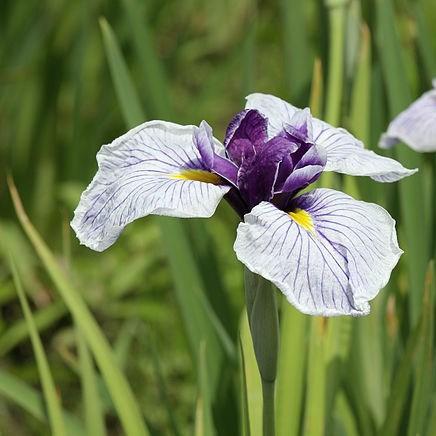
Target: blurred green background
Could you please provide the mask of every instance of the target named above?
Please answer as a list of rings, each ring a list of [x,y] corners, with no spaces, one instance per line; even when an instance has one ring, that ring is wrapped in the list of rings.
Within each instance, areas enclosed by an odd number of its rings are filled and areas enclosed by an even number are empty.
[[[374,149],[389,120],[429,87],[436,72],[436,3],[432,0],[279,0],[275,1],[229,0],[78,0],[0,1],[0,433],[5,435],[82,434],[261,435],[261,397],[260,384],[244,313],[243,271],[232,250],[238,220],[224,203],[212,219],[187,221],[150,217],[131,224],[112,248],[100,254],[79,246],[68,224],[80,195],[95,172],[98,148],[146,119],[164,119],[183,124],[198,124],[205,118],[221,140],[229,119],[244,106],[244,96],[253,91],[275,94],[300,107],[311,106],[312,112],[333,124],[344,126]],[[356,197],[381,204],[396,218],[401,247],[406,251],[388,284],[374,302],[372,314],[363,319],[319,319],[301,315],[281,299],[281,347],[277,388],[277,435],[436,435],[436,408],[433,316],[435,224],[436,157],[419,155],[400,144],[392,154],[406,166],[420,168],[419,174],[392,186],[332,175],[320,183],[345,190]],[[32,225],[19,209],[21,227],[5,180],[12,175]]]

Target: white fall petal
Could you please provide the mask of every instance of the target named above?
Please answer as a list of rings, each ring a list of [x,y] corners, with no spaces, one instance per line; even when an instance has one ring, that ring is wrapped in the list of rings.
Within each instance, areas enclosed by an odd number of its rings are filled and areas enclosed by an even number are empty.
[[[184,126],[162,121],[151,121],[134,128],[108,145],[104,145],[97,155],[98,171],[91,183],[82,195],[71,224],[81,243],[97,251],[102,251],[114,243],[125,226],[136,219],[152,214],[180,217],[210,217],[214,212],[219,202],[230,188],[213,183],[214,175],[205,172],[207,178],[212,182],[199,181],[205,177],[199,177],[195,170],[199,165],[200,155],[193,138],[196,126]],[[185,172],[194,169],[194,173]]]
[[[402,253],[398,245],[394,221],[385,209],[377,205],[355,200],[346,194],[330,189],[317,189],[296,199],[294,213],[283,212],[270,203],[264,202],[255,207],[238,227],[237,236],[234,248],[238,258],[249,269],[274,283],[295,307],[306,314],[327,316],[344,315],[365,315],[370,311],[369,303],[387,283],[391,273]]]
[[[389,148],[399,142],[403,142],[416,151],[421,152],[432,152],[436,151],[436,79],[433,83],[434,89],[425,93],[417,100],[395,118],[389,125],[386,133],[382,135],[379,144],[380,148]]]
[[[410,170],[405,168],[398,162],[393,159],[378,155],[372,151],[365,149],[363,143],[346,130],[341,128],[336,128],[325,122],[311,117],[313,141],[317,145],[323,147],[327,153],[327,160],[325,171],[331,171],[356,176],[368,176],[379,182],[393,182],[413,174],[418,170]],[[299,109],[279,98],[271,95],[257,93],[247,96],[246,109],[256,109],[268,118],[268,134],[271,138],[283,131],[286,126],[290,124],[293,118]]]

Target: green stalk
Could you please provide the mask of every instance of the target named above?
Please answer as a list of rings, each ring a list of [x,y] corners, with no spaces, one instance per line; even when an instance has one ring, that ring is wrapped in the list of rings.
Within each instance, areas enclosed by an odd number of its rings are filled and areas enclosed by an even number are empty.
[[[267,382],[262,380],[263,406],[263,428],[264,436],[275,436],[275,403],[274,399],[275,395],[275,382]]]
[[[341,105],[343,94],[344,58],[345,29],[346,11],[348,0],[325,0],[326,7],[328,8],[330,29],[329,34],[329,47],[328,68],[326,101],[324,119],[333,126],[337,126],[341,117]],[[335,188],[338,181],[334,173],[330,172],[325,172],[321,178],[321,186]]]
[[[326,121],[335,126],[340,122],[341,106],[343,91],[344,59],[345,25],[347,0],[326,0],[326,5],[329,10],[329,20],[330,24],[329,41],[329,59],[326,108],[325,117]]]
[[[263,436],[275,436],[275,383],[277,372],[277,367],[279,340],[279,328],[277,307],[274,292],[270,282],[255,274],[245,268],[245,287],[247,311],[252,340],[257,363],[262,382],[263,404]]]

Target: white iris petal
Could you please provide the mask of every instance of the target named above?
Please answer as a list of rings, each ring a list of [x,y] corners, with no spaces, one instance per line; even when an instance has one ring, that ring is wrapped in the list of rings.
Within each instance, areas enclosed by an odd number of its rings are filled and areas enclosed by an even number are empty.
[[[97,251],[102,251],[114,243],[125,226],[136,219],[152,214],[180,217],[210,217],[214,212],[219,202],[230,188],[216,183],[217,176],[206,172],[186,171],[187,168],[195,168],[200,159],[200,154],[194,143],[193,136],[196,126],[184,126],[162,121],[151,121],[134,128],[108,145],[104,145],[97,155],[98,171],[90,185],[82,195],[71,224],[81,243]]]
[[[373,299],[386,284],[402,252],[398,245],[395,229],[395,222],[385,209],[377,205],[355,200],[346,194],[330,189],[317,189],[296,199],[297,208],[292,214],[281,211],[268,202],[261,203],[245,216],[245,222],[239,225],[234,248],[239,260],[252,271],[273,282],[296,308],[307,314],[327,316],[342,315],[366,315],[369,311],[369,300]]]
[[[432,152],[436,151],[436,89],[433,89],[423,95],[402,112],[389,124],[387,132],[382,135],[379,144],[380,148],[389,148],[401,141],[408,145],[413,149],[420,152]],[[436,81],[432,84],[436,88]]]

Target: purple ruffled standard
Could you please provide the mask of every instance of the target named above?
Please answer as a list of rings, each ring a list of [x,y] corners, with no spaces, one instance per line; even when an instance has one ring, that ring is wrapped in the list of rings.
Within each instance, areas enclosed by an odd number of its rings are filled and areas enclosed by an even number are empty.
[[[301,191],[318,179],[324,170],[369,177],[379,182],[392,182],[415,173],[394,160],[378,155],[364,148],[362,143],[345,130],[336,128],[311,116],[309,109],[300,110],[272,95],[254,94],[247,97],[246,108],[234,116],[229,124],[223,143],[214,138],[211,127],[204,121],[198,126],[184,126],[162,121],[153,121],[142,124],[109,144],[102,147],[97,156],[99,168],[93,180],[82,196],[71,224],[81,243],[97,251],[102,251],[114,243],[126,225],[136,219],[151,214],[181,217],[208,217],[212,215],[221,199],[225,198],[241,218],[234,247],[237,257],[249,269],[274,283],[294,306],[305,313],[328,316],[337,315],[363,315],[369,313],[369,302],[386,284],[402,252],[398,245],[394,221],[381,206],[355,200],[345,194],[329,189],[317,189],[299,196]]]

